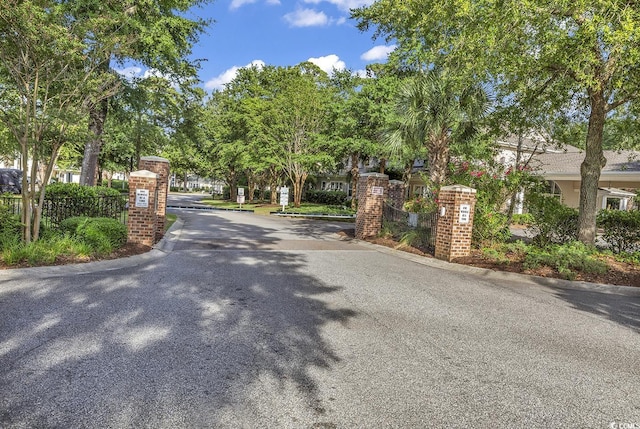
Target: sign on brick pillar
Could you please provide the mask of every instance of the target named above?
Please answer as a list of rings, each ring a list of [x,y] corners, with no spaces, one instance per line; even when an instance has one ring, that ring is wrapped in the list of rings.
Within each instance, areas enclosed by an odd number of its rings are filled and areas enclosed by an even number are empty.
[[[454,185],[441,188],[438,194],[440,214],[438,221],[436,239],[435,254],[436,258],[449,261],[469,255],[471,250],[474,211],[476,199],[476,190],[462,185]]]
[[[388,176],[380,173],[367,173],[360,175],[358,186],[358,208],[356,216],[356,238],[360,239],[364,239],[378,235],[382,226],[382,218],[385,198],[387,197],[389,182]]]
[[[147,170],[157,174],[158,175],[157,190],[157,207],[156,214],[157,218],[156,225],[156,236],[155,240],[159,241],[164,235],[166,220],[166,214],[167,198],[169,187],[170,164],[168,160],[164,158],[153,156],[141,157],[139,164],[139,170]]]
[[[153,246],[156,241],[157,219],[156,208],[157,196],[156,194],[158,177],[157,174],[147,170],[130,172],[129,186],[128,233],[128,241],[132,243],[141,244],[148,246]]]
[[[388,199],[391,205],[396,208],[402,210],[406,199],[406,188],[404,182],[399,180],[390,180],[389,183]]]

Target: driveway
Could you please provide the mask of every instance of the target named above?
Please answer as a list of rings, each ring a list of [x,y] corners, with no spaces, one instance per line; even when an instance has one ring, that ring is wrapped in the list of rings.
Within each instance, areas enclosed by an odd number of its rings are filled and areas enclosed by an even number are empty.
[[[524,277],[469,269],[407,255],[363,243],[340,240],[335,233],[346,224],[274,218],[242,213],[178,210],[182,223],[170,233],[165,251],[156,250],[151,256],[106,265],[0,272],[0,428],[44,427],[76,428],[319,428],[438,427],[467,428],[562,427],[599,428],[640,426],[640,293],[636,288],[590,287],[562,282],[555,286]]]

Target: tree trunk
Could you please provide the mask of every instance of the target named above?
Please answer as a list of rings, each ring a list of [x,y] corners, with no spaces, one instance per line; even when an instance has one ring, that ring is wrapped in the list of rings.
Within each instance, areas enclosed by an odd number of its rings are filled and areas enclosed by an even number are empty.
[[[85,147],[80,179],[80,184],[86,186],[95,186],[96,180],[98,165],[98,160],[101,148],[103,131],[108,111],[108,99],[104,99],[91,106],[89,110],[89,125],[90,137]]]
[[[351,153],[351,178],[352,188],[351,209],[356,211],[357,205],[357,194],[359,178],[359,169],[358,162],[360,158],[360,153]]]
[[[379,161],[379,173],[381,174],[385,174],[386,164],[387,161],[386,158],[381,158]]]
[[[436,138],[428,148],[429,176],[432,185],[439,189],[446,182],[448,164],[449,162],[449,142],[447,137],[443,135]]]
[[[604,158],[602,145],[604,125],[606,116],[606,101],[602,90],[589,93],[591,110],[588,127],[586,143],[585,158],[581,165],[581,176],[580,199],[578,226],[578,240],[586,244],[594,244],[596,235],[597,192],[601,171],[606,164],[606,159]]]
[[[188,173],[185,172],[184,174],[183,183],[183,192],[188,192],[188,186],[187,188],[188,180]]]
[[[272,166],[270,169],[269,177],[270,199],[270,204],[275,205],[278,203],[277,196],[277,191],[276,191],[278,184],[279,176],[276,168]]]

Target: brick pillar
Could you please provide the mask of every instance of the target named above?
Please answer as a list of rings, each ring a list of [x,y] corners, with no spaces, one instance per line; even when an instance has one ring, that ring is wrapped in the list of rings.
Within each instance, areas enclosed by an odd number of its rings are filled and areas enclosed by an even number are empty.
[[[406,191],[405,185],[403,181],[395,180],[390,180],[389,183],[388,197],[387,198],[391,205],[396,208],[402,210],[406,199],[405,197]]]
[[[164,236],[166,220],[166,214],[167,198],[169,187],[170,164],[168,160],[164,158],[152,156],[147,157],[141,157],[139,164],[139,170],[147,170],[157,174],[158,178],[157,187],[158,187],[157,204],[156,216],[157,216],[156,224],[157,228],[155,241],[159,241]]]
[[[128,236],[128,242],[141,244],[152,247],[156,240],[157,221],[156,206],[157,174],[147,170],[142,170],[130,173],[129,182]]]
[[[387,175],[376,173],[366,173],[360,175],[358,186],[358,210],[356,216],[356,239],[364,239],[378,235],[382,226],[382,219],[384,203],[388,190],[389,180]]]
[[[474,210],[476,198],[476,190],[465,186],[457,185],[441,187],[438,197],[440,212],[437,228],[435,252],[435,257],[439,259],[450,261],[460,257],[469,256],[471,247]],[[443,208],[445,213],[442,215]]]

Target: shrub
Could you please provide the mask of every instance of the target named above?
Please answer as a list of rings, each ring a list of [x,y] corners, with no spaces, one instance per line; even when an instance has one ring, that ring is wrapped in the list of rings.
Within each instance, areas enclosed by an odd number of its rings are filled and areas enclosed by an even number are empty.
[[[597,225],[604,230],[602,237],[614,253],[631,252],[637,250],[640,245],[640,211],[631,211],[603,210],[597,214]]]
[[[562,204],[558,198],[537,192],[534,192],[527,196],[527,202],[529,211],[533,218],[530,224],[530,228],[535,235],[534,242],[540,246],[543,247],[553,243],[563,243],[577,240],[577,233],[578,211]]]
[[[473,242],[477,245],[484,246],[497,243],[502,243],[506,241],[512,236],[508,226],[508,217],[504,214],[496,212],[489,207],[477,203],[474,214],[474,221],[472,235]]]
[[[2,249],[20,241],[21,237],[22,224],[21,224],[19,216],[13,214],[13,210],[7,205],[2,204],[0,199],[0,249]]]
[[[311,203],[330,205],[343,206],[347,204],[347,195],[345,192],[335,191],[307,190],[304,195],[304,201]]]
[[[595,251],[593,248],[587,246],[580,242],[575,241],[570,243],[562,245],[552,245],[546,248],[538,248],[531,246],[525,258],[523,265],[524,269],[534,269],[542,265],[551,267],[555,269],[565,278],[571,280],[575,279],[576,271],[587,273],[597,273],[601,274],[607,272],[607,265],[602,261],[594,257]]]
[[[56,225],[68,218],[76,216],[105,217],[118,218],[125,207],[128,198],[115,189],[104,187],[95,187],[83,186],[73,183],[55,183],[47,186],[45,196],[45,204],[43,210],[43,215],[48,217],[52,224]]]
[[[511,224],[530,226],[534,221],[534,218],[532,214],[528,213],[525,213],[521,214],[513,214]]]
[[[109,218],[72,217],[62,222],[61,227],[62,230],[76,237],[92,247],[94,251],[100,254],[105,254],[109,253],[125,244],[127,240],[127,227],[116,220]]]

